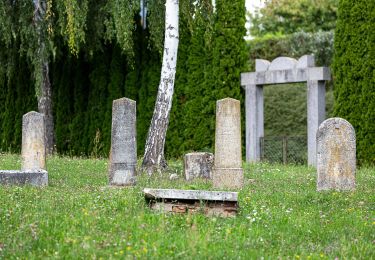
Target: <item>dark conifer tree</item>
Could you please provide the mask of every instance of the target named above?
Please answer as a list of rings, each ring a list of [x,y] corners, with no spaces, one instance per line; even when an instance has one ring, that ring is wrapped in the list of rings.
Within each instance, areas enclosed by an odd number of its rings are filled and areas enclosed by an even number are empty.
[[[195,17],[192,23],[192,33],[189,51],[189,56],[187,62],[187,79],[188,83],[185,87],[186,96],[185,97],[186,101],[183,107],[184,121],[183,133],[184,141],[182,149],[186,151],[211,150],[213,140],[212,129],[210,129],[213,124],[212,110],[207,109],[207,103],[212,101],[210,90],[213,85],[208,83],[213,79],[211,76],[213,24],[213,20],[214,16],[211,1],[200,1],[197,6],[195,12]],[[209,92],[209,98],[204,97]]]
[[[375,163],[375,66],[375,2],[364,0],[357,1],[341,0],[339,5],[337,26],[335,33],[335,41],[334,43],[335,51],[333,67],[334,75],[334,88],[335,104],[334,113],[338,116],[346,119],[353,125],[356,131],[357,143],[357,155],[359,163]]]

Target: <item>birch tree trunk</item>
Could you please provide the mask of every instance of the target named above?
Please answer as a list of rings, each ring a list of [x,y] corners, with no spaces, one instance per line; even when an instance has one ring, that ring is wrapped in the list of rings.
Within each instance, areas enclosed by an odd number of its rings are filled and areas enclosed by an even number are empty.
[[[153,115],[147,137],[144,158],[143,156],[142,168],[150,175],[157,170],[165,169],[167,165],[164,156],[164,148],[170,113],[172,102],[172,98],[174,90],[174,85],[176,69],[178,45],[179,41],[179,0],[166,0],[165,25],[165,35],[163,57],[161,76]]]
[[[43,28],[42,24],[46,13],[46,0],[33,0],[34,6],[34,22],[38,37],[38,44],[37,55],[39,55],[40,62],[36,64],[42,68],[35,68],[36,71],[40,73],[41,80],[37,80],[41,86],[37,86],[38,107],[38,111],[45,115],[45,138],[46,150],[47,154],[52,154],[54,149],[54,125],[53,118],[52,95],[52,91],[49,76],[49,64],[46,52],[46,33]]]

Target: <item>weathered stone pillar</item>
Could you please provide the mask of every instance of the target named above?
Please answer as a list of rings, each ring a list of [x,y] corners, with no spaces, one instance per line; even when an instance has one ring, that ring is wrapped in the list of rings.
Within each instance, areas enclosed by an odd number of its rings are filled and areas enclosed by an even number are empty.
[[[316,134],[320,124],[324,121],[325,117],[325,81],[309,80],[307,83],[307,98],[308,96],[307,105],[307,118],[308,148],[308,165],[316,166]]]
[[[246,98],[245,102],[246,116],[246,161],[251,162],[255,162],[260,161],[261,153],[260,142],[260,138],[264,136],[264,107],[263,86],[259,85],[246,85],[245,88],[245,92]]]
[[[212,177],[212,168],[214,160],[214,157],[212,153],[202,152],[195,152],[193,153],[189,153],[185,155],[184,160],[184,168],[185,176],[186,180],[192,180],[196,178],[202,178],[211,179]]]
[[[241,152],[241,142],[240,101],[230,98],[226,98],[221,100],[217,101],[216,114],[215,152],[215,159],[213,175],[213,186],[219,188],[241,188],[243,185],[242,157]]]
[[[46,170],[46,158],[45,135],[45,126],[44,115],[35,111],[31,111],[23,116],[22,123],[22,152],[21,150],[22,158],[22,167],[21,165],[23,171],[28,170]]]
[[[124,98],[113,100],[112,115],[111,147],[110,157],[109,174],[109,184],[121,186],[131,185],[135,184],[136,169],[137,161],[136,128],[136,102],[130,99]]]
[[[352,125],[347,121],[341,118],[331,118],[326,120],[320,125],[316,135],[317,143],[317,191],[334,189],[335,190],[351,190],[355,189],[356,156],[356,142],[355,131]]]

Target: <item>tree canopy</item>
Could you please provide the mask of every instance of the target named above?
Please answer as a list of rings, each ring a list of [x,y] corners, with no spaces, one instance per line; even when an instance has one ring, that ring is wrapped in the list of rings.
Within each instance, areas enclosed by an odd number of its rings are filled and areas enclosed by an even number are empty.
[[[251,26],[250,29],[250,34],[255,37],[259,37],[268,34],[289,34],[300,31],[311,32],[316,32],[320,30],[326,31],[334,29],[337,15],[338,0],[270,0],[265,2],[265,6],[257,11],[254,15],[250,14],[249,13]]]

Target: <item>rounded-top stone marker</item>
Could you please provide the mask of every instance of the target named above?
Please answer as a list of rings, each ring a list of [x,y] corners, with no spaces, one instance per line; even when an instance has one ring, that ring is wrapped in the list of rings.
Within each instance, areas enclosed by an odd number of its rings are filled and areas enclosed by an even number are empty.
[[[356,142],[355,131],[352,125],[344,119],[340,118],[331,118],[324,121],[319,127],[317,134],[317,190],[351,190],[355,189],[356,156]]]

